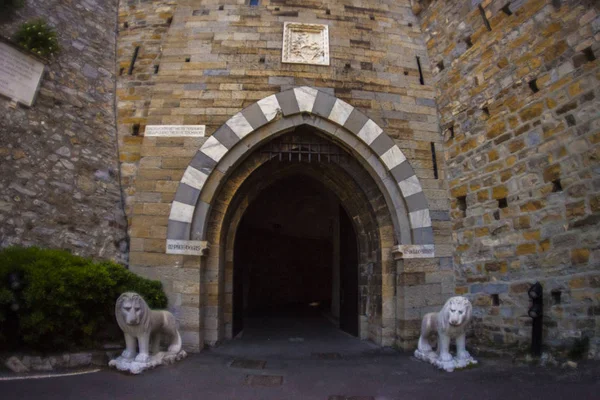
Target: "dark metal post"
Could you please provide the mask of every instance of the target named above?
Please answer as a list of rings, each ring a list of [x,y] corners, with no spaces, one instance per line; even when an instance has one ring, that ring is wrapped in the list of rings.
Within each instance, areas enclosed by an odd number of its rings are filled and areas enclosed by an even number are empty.
[[[532,318],[532,334],[531,353],[535,356],[540,356],[542,352],[542,342],[543,308],[543,286],[538,282],[537,282],[529,288],[528,294],[532,302],[532,304],[527,314]]]

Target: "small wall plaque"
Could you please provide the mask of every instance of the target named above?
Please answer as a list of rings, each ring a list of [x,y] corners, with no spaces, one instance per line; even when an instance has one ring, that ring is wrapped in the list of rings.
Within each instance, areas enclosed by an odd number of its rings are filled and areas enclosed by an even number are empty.
[[[32,106],[39,87],[44,68],[43,63],[25,54],[5,43],[0,42],[0,93],[8,97],[12,100],[23,104],[27,106]]]
[[[205,134],[205,125],[147,125],[145,131],[145,136],[150,137],[203,137]]]
[[[204,255],[209,248],[208,243],[209,242],[203,241],[173,240],[167,238],[166,253],[168,254],[191,255]]]
[[[435,250],[433,245],[398,245],[393,248],[392,251],[395,254],[399,255],[400,258],[408,259],[409,258],[434,258]]]
[[[319,24],[308,24],[292,22],[284,22],[284,29],[283,42],[282,63],[289,63],[323,65],[329,65],[329,43],[328,26]]]

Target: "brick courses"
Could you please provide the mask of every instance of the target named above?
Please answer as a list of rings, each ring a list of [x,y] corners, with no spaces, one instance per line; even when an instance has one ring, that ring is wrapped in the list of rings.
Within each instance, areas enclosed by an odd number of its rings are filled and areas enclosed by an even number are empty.
[[[568,346],[582,336],[598,339],[600,325],[594,306],[599,301],[600,292],[586,282],[597,278],[600,256],[597,247],[599,235],[596,201],[600,189],[598,176],[599,86],[600,71],[596,57],[600,52],[600,20],[598,7],[587,1],[562,1],[558,9],[551,1],[533,0],[508,3],[511,15],[501,10],[509,1],[433,1],[420,15],[437,91],[437,103],[445,138],[447,171],[452,207],[453,236],[455,240],[456,293],[469,295],[476,304],[476,332],[483,343],[493,347],[528,343],[530,339],[527,288],[538,279],[544,286],[546,305],[544,341],[551,346]],[[487,29],[477,5],[482,5],[491,28]],[[560,305],[554,302],[550,292],[561,292]],[[466,201],[466,210],[461,210],[458,199],[463,195]],[[489,297],[494,294],[499,295],[499,305],[493,305]]]
[[[135,124],[139,124],[141,136],[147,124],[206,124],[207,137],[184,144],[165,138],[145,138],[122,148],[120,157],[127,172],[126,187],[132,239],[131,268],[143,274],[161,277],[167,288],[174,313],[179,316],[184,294],[164,268],[171,264],[200,269],[193,305],[197,321],[186,327],[186,334],[195,348],[224,339],[227,323],[222,282],[226,275],[219,254],[220,239],[213,239],[204,262],[199,257],[166,255],[157,241],[166,237],[201,239],[212,230],[224,232],[227,225],[209,223],[209,232],[199,224],[227,211],[219,205],[229,203],[242,181],[226,190],[233,160],[243,156],[244,146],[234,144],[244,137],[250,147],[275,131],[308,122],[322,128],[329,123],[331,133],[345,124],[349,137],[359,154],[379,156],[383,167],[393,170],[387,184],[395,185],[394,205],[412,211],[413,234],[408,214],[403,214],[396,233],[384,227],[379,257],[395,267],[385,267],[384,289],[373,302],[367,336],[379,343],[409,346],[416,340],[421,314],[436,307],[453,291],[451,267],[442,272],[441,265],[450,265],[451,242],[444,168],[439,164],[436,180],[431,151],[433,141],[438,161],[444,159],[426,53],[416,19],[408,1],[392,2],[366,1],[359,7],[349,1],[264,1],[259,7],[248,7],[237,2],[122,2],[119,20],[119,64],[124,72],[118,79],[119,141],[128,141]],[[331,67],[280,63],[284,21],[329,24]],[[436,243],[436,258],[419,260],[393,260],[390,247],[399,242],[401,229],[407,236],[404,243]],[[397,299],[394,294],[403,291],[404,282],[395,278],[397,269],[417,268],[429,277],[424,285],[431,297],[424,303],[404,291]],[[222,189],[229,193],[213,212],[208,209]],[[135,47],[139,46],[138,57],[131,75],[127,75]],[[281,111],[276,121],[259,128],[277,115],[273,94]],[[417,55],[427,84],[420,83]],[[151,204],[172,204],[169,215],[164,215],[165,207]],[[297,113],[311,111],[314,117]],[[160,267],[163,275],[151,271]],[[389,297],[382,304],[381,293]],[[402,191],[408,200],[403,204]]]

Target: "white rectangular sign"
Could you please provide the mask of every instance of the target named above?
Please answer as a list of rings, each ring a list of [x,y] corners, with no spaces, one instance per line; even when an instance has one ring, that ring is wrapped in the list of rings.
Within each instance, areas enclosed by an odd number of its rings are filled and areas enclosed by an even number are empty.
[[[147,125],[145,131],[145,136],[150,137],[203,137],[205,134],[205,125]]]
[[[406,259],[411,258],[433,258],[435,253],[434,249],[434,245],[398,245],[393,248],[393,253],[401,253],[402,255],[401,257]]]
[[[175,240],[167,239],[166,254],[192,255],[203,255],[203,253],[208,247],[208,243],[205,241],[197,241],[179,240]]]
[[[44,69],[44,64],[41,62],[25,54],[5,43],[0,42],[0,93],[12,99],[28,106],[32,106]]]

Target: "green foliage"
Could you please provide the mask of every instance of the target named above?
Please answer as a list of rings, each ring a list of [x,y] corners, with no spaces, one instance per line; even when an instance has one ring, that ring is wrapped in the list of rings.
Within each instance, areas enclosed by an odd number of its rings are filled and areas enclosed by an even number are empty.
[[[59,46],[56,31],[42,19],[36,19],[22,24],[16,34],[14,35],[13,40],[22,47],[38,55],[45,57],[51,56],[59,51]]]
[[[0,345],[19,345],[38,350],[56,350],[93,347],[103,340],[113,340],[121,338],[114,317],[114,303],[122,292],[133,291],[141,294],[152,308],[166,308],[167,300],[160,282],[147,280],[130,272],[120,265],[108,261],[96,262],[59,250],[14,247],[0,251],[0,321],[6,320],[7,324],[0,324]]]

